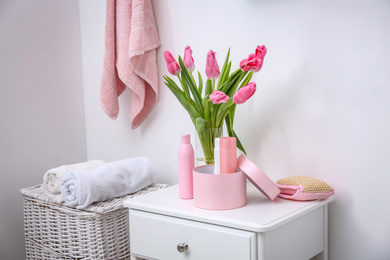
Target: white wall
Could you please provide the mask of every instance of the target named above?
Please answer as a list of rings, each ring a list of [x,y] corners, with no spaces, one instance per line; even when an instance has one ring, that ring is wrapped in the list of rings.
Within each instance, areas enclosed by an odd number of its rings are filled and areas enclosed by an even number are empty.
[[[81,52],[78,4],[76,0],[62,0],[58,1],[44,0],[25,1],[21,0],[1,0],[0,5],[0,166],[0,259],[25,259],[23,227],[23,197],[18,193],[19,189],[40,184],[44,173],[47,169],[63,164],[72,163],[86,160],[86,146],[81,66]]]
[[[235,66],[259,44],[265,44],[269,50],[262,71],[253,78],[258,84],[258,91],[250,101],[237,109],[236,131],[247,149],[248,156],[274,180],[292,175],[309,175],[326,181],[336,189],[336,201],[330,205],[330,260],[389,259],[390,255],[390,209],[387,205],[390,194],[390,138],[389,134],[390,88],[390,52],[388,48],[390,44],[390,6],[388,1],[379,0],[261,1],[248,0],[242,1],[191,1],[165,0],[153,2],[162,45],[158,52],[158,64],[161,75],[167,73],[163,56],[163,50],[170,50],[174,55],[183,54],[184,47],[188,44],[193,48],[197,68],[203,73],[206,53],[210,49],[216,51],[221,65],[228,47],[232,47],[232,58]],[[88,158],[99,158],[111,160],[138,155],[146,155],[158,166],[158,182],[177,183],[177,152],[181,133],[193,133],[193,126],[184,110],[164,85],[160,75],[160,97],[158,105],[140,128],[132,131],[130,127],[130,90],[126,91],[120,99],[121,110],[117,121],[112,121],[102,112],[99,102],[99,94],[104,44],[105,0],[84,0],[79,2],[82,36]]]

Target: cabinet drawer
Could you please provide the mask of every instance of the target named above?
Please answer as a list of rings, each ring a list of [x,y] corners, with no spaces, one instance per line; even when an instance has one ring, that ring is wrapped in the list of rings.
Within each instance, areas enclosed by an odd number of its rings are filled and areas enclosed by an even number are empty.
[[[222,259],[226,260],[231,259],[238,259],[242,260],[247,259],[256,260],[256,238],[255,233],[188,220],[150,213],[134,210],[130,210],[130,234],[131,252],[136,256],[162,260],[167,260],[184,259],[188,260],[211,259]],[[181,254],[176,247],[181,243],[187,243],[188,249]]]

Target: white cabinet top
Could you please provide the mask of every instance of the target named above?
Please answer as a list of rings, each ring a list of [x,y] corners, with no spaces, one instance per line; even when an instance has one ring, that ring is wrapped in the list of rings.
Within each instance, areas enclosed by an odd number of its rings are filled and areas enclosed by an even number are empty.
[[[251,231],[256,232],[265,232],[275,228],[313,210],[323,206],[334,200],[334,195],[326,200],[308,201],[293,201],[277,198],[272,201],[267,198],[250,183],[247,183],[247,205],[241,208],[230,210],[206,210],[198,208],[193,205],[193,200],[183,200],[179,198],[178,185],[173,186],[140,196],[129,199],[124,202],[124,206],[133,209],[192,220]]]

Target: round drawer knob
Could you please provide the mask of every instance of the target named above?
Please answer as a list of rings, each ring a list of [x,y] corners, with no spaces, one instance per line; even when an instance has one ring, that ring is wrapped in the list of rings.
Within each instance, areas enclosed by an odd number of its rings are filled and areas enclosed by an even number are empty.
[[[177,250],[181,253],[186,252],[184,251],[188,250],[188,244],[184,243],[179,243],[177,246]]]

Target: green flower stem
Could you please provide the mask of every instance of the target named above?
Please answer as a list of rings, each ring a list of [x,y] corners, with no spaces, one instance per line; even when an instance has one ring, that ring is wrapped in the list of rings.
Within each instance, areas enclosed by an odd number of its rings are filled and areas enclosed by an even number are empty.
[[[211,117],[210,122],[211,120],[211,127],[213,128],[217,128],[221,127],[217,124],[217,121],[216,121],[219,108],[222,105],[218,104],[213,104],[212,106]]]
[[[214,154],[215,138],[221,137],[222,135],[222,128],[204,128],[203,130],[199,131],[198,132],[199,141],[200,141],[204,155],[206,164],[213,164],[214,162]]]
[[[209,79],[207,79],[206,84],[205,92],[205,96],[207,97],[213,92],[211,80]]]

